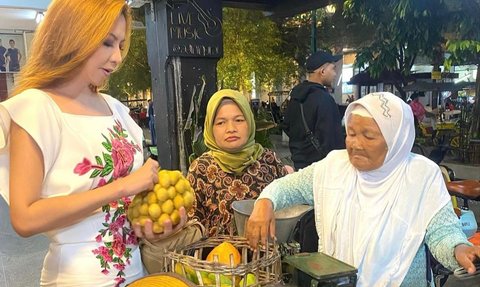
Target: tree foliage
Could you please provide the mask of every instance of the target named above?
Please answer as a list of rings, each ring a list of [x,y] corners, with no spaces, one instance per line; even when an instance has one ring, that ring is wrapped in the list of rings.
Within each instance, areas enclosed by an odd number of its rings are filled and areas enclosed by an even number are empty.
[[[287,57],[279,51],[281,42],[277,25],[270,19],[266,17],[259,11],[228,8],[224,8],[223,13],[223,32],[224,56],[218,63],[217,69],[218,75],[218,80],[222,88],[233,88],[248,92],[252,87],[251,77],[255,73],[256,82],[262,85],[274,85],[282,82],[286,79],[291,79],[296,69],[294,62],[291,58]]]
[[[475,64],[477,68],[476,86],[475,93],[476,95],[472,118],[470,133],[475,138],[480,138],[480,79],[478,70],[480,67],[480,20],[478,16],[480,13],[480,0],[459,1],[447,0],[446,2],[451,13],[450,16],[451,21],[447,27],[446,35],[448,35],[448,40],[446,44],[447,51],[451,54],[449,58],[444,61],[447,68],[453,64]]]
[[[378,78],[383,71],[396,71],[405,77],[409,74],[417,56],[422,55],[429,57],[434,65],[439,65],[442,60],[442,45],[444,41],[442,32],[448,13],[444,0],[345,0],[345,8],[347,15],[358,16],[367,24],[376,28],[372,32],[375,38],[370,44],[359,49],[356,61],[357,66],[364,68],[368,67],[368,71],[373,78]],[[402,87],[407,83],[403,76],[396,85],[397,90],[405,97]]]
[[[334,13],[328,12],[326,8],[321,8],[316,10],[317,44],[317,49],[328,50],[333,50],[337,53],[341,53],[344,48],[353,48],[361,46],[372,40],[371,26],[364,24],[358,16],[354,15],[345,17],[343,9],[343,0],[337,0],[331,2],[335,9]],[[277,19],[282,39],[281,48],[284,54],[293,57],[302,72],[304,72],[304,66],[306,59],[312,52],[311,42],[312,30],[312,13],[310,12],[279,20]]]
[[[118,71],[112,74],[109,81],[109,94],[115,97],[123,100],[127,98],[127,96],[142,92],[151,88],[151,79],[150,68],[148,64],[146,40],[146,34],[144,28],[140,30],[133,30],[129,52],[123,63]]]

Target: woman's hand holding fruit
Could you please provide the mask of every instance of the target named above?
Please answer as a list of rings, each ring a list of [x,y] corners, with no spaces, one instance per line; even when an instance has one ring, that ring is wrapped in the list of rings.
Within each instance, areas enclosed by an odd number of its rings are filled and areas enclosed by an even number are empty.
[[[193,190],[188,182],[178,170],[168,171],[170,170],[160,170],[156,175],[158,183],[151,188],[136,195],[132,201],[127,211],[127,215],[132,225],[137,236],[143,238],[150,240],[159,240],[167,237],[171,234],[182,228],[187,220],[187,211],[192,207],[194,199]]]

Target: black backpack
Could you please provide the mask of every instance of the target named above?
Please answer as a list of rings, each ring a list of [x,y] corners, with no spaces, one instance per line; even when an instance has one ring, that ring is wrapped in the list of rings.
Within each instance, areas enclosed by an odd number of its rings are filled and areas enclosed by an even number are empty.
[[[318,252],[318,235],[316,230],[314,214],[314,208],[303,215],[299,220],[296,225],[294,232],[293,239],[299,243],[301,252]]]
[[[318,235],[316,230],[314,212],[314,208],[303,215],[299,220],[296,225],[293,235],[293,239],[299,243],[301,252],[318,252]],[[298,286],[303,287],[311,287],[310,277],[306,274],[299,270],[298,271]]]

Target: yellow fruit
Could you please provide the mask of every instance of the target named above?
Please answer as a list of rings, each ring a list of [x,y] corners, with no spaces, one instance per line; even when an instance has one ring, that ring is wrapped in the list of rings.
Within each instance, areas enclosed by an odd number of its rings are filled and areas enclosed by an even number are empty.
[[[130,221],[131,220],[134,218],[133,215],[133,208],[128,208],[127,211],[127,217]]]
[[[146,199],[147,197],[147,203],[151,205],[152,204],[158,203],[157,202],[157,197],[155,193],[155,192],[152,191],[148,193]]]
[[[171,220],[170,216],[167,214],[163,213],[159,218],[157,222],[158,222],[159,225],[163,227],[164,226],[164,222],[167,220]]]
[[[223,242],[214,248],[208,255],[206,259],[207,261],[211,261],[211,262],[215,261],[215,258],[218,257],[218,262],[234,267],[241,263],[241,256],[237,248],[230,243],[228,242]],[[232,255],[232,263],[230,259],[231,256],[229,255]]]
[[[157,184],[154,185],[154,188],[153,190],[156,194],[161,187],[162,189],[162,186],[161,185],[157,183]]]
[[[147,220],[151,219],[146,216],[140,216],[139,218],[139,222],[142,227],[144,227],[146,220]]]
[[[172,213],[174,209],[174,205],[172,200],[168,199],[170,200],[165,201],[161,206],[162,211],[165,213],[170,214]]]
[[[161,170],[158,172],[159,182],[155,184],[152,190],[144,191],[135,196],[127,210],[127,218],[133,223],[140,224],[143,228],[147,219],[153,222],[152,228],[154,233],[160,233],[164,232],[164,220],[171,220],[173,227],[181,222],[179,210],[182,206],[187,210],[191,209],[194,201],[194,196],[188,180],[183,177],[181,172],[177,170]]]
[[[202,279],[203,285],[206,286],[214,285],[215,284],[215,280],[212,281],[209,277],[209,273],[205,271],[199,271],[200,274]]]
[[[170,182],[170,177],[169,179],[168,175],[159,175],[159,183],[162,187],[166,188],[170,187],[171,183]]]
[[[198,284],[199,282],[195,271],[190,267],[188,265],[184,265],[184,267],[186,274],[187,279],[195,284]]]
[[[185,206],[184,201],[184,199],[182,195],[178,194],[177,194],[173,200],[173,202],[176,210],[177,208],[177,211],[180,207]]]
[[[140,215],[148,215],[148,210],[149,206],[148,203],[144,203],[140,206],[139,213],[140,211]]]
[[[178,181],[179,179],[183,177],[180,171],[176,170],[174,170],[169,172],[170,182],[171,185],[175,185]]]
[[[135,196],[132,202],[132,205],[138,205],[142,203],[142,197],[140,196]]]
[[[185,192],[183,195],[184,206],[187,211],[193,206],[194,198],[193,193],[189,192]]]
[[[184,191],[186,191],[190,189],[189,182],[185,179],[179,179],[177,183],[175,184],[175,188],[178,193],[184,193]]]
[[[135,218],[131,220],[132,225],[140,224],[139,223],[139,218]]]
[[[140,206],[138,205],[139,206],[134,206],[132,209],[132,216],[135,218],[139,217],[141,215],[140,212]]]
[[[154,203],[150,205],[148,209],[148,213],[152,219],[156,219],[159,218],[162,212],[161,208],[160,207],[157,203]]]
[[[167,190],[168,197],[171,199],[174,199],[177,194],[177,192],[174,186],[170,186]]]
[[[174,226],[178,224],[178,222],[179,224],[181,219],[178,211],[179,210],[174,210],[170,216],[170,218],[172,222],[172,226]]]
[[[152,228],[154,233],[162,233],[164,230],[163,226],[161,226],[158,222],[154,222],[153,224],[153,228]]]
[[[185,273],[183,269],[182,264],[181,264],[177,262],[176,264],[175,262],[174,268],[174,272],[184,277],[185,277],[186,274]]]
[[[163,202],[169,198],[168,194],[166,189],[162,187],[160,187],[155,193],[159,202]],[[161,186],[157,184],[156,186]]]
[[[231,287],[232,285],[232,278],[233,277],[221,274],[219,276],[219,280],[220,286],[227,286]],[[217,280],[215,274],[216,273],[209,273],[208,275],[208,279],[209,279],[212,285],[216,286]],[[240,285],[238,285],[238,281],[236,281],[236,285],[234,286],[243,287]]]
[[[243,278],[242,279],[239,284],[240,287],[247,286],[252,286],[256,284],[257,282],[256,276],[254,274],[250,273],[249,273]],[[246,285],[242,285],[244,284],[244,280],[246,281]]]

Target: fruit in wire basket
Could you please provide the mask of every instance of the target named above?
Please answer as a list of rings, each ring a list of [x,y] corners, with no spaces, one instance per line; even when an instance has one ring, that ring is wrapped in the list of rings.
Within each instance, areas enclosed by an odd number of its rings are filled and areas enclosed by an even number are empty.
[[[186,278],[190,281],[196,284],[199,284],[199,282],[196,274],[194,270],[190,267],[177,262],[174,267],[174,272]]]
[[[215,261],[215,255],[219,256],[218,257],[218,262],[234,267],[241,263],[241,257],[240,253],[237,248],[230,243],[225,241],[214,248],[212,250],[208,255],[206,259],[207,261],[211,261],[211,262]],[[231,266],[230,255],[233,255],[233,263]]]
[[[257,282],[256,276],[254,274],[250,273],[249,273],[240,281],[239,286],[242,287],[244,286],[244,280],[246,280],[246,282],[245,286],[252,286],[256,284]]]
[[[147,218],[153,221],[153,232],[158,233],[162,233],[164,229],[164,220],[171,220],[173,226],[177,225],[180,221],[179,209],[183,206],[187,212],[193,206],[194,198],[193,190],[188,181],[178,170],[162,170],[158,171],[159,181],[152,190],[143,192],[136,195],[129,207],[127,213],[128,218],[133,224],[138,223],[143,227]]]

